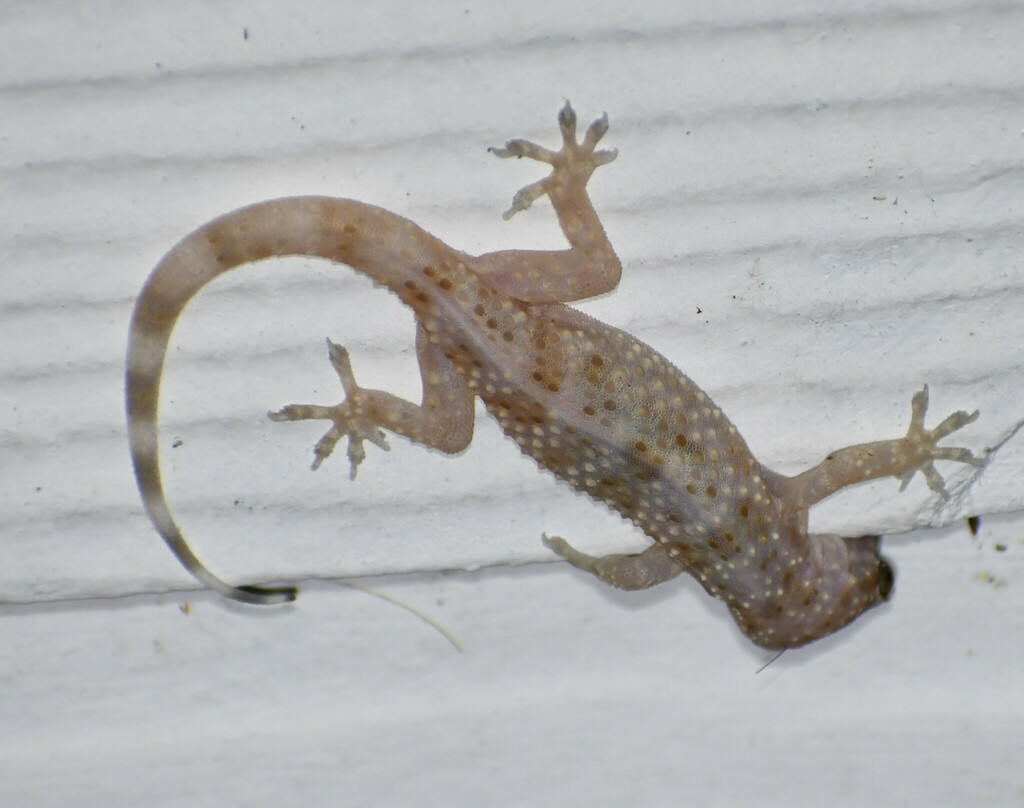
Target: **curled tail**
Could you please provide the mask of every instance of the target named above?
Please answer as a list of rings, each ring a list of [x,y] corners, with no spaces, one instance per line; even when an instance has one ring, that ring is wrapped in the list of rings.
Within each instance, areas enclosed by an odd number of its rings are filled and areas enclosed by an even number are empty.
[[[201,583],[231,599],[252,604],[276,604],[294,600],[298,591],[294,587],[272,588],[230,585],[209,571],[191,549],[168,508],[159,470],[157,417],[161,376],[171,333],[187,302],[214,278],[241,265],[274,256],[295,255],[319,256],[347,264],[397,291],[409,265],[410,251],[422,255],[435,247],[448,251],[441,243],[405,219],[378,208],[350,200],[321,197],[295,197],[268,201],[234,211],[209,222],[184,238],[158,263],[143,287],[132,316],[127,352],[126,403],[130,450],[138,487],[148,516],[176,557]]]

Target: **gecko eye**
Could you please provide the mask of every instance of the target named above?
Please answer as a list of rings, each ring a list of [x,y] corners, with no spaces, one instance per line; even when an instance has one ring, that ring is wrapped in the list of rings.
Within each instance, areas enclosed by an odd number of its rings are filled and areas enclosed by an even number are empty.
[[[878,581],[877,585],[878,595],[881,601],[886,601],[890,598],[894,585],[895,574],[893,568],[885,558],[880,556],[879,560]]]

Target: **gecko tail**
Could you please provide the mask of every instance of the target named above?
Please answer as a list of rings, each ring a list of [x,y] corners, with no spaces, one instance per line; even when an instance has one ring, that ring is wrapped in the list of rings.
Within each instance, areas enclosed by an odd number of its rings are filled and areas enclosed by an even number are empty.
[[[184,567],[205,586],[232,600],[253,605],[272,605],[290,602],[296,600],[298,589],[290,587],[233,586],[212,573],[192,550],[169,510],[160,475],[157,451],[157,433],[155,420],[147,417],[145,403],[151,396],[156,396],[159,380],[151,380],[148,373],[133,372],[130,360],[126,388],[130,450],[136,478],[146,512],[157,531]]]
[[[129,444],[136,480],[146,512],[157,531],[183,566],[202,584],[230,599],[249,604],[268,605],[293,601],[298,593],[295,588],[266,588],[254,586],[233,586],[212,573],[194,553],[170,512],[160,474],[157,416],[162,374],[172,330],[188,302],[213,279],[236,267],[269,255],[272,251],[261,238],[261,219],[276,213],[273,202],[253,212],[237,211],[207,224],[182,239],[154,268],[138,297],[129,329],[125,391]],[[252,230],[236,227],[239,219],[250,224]]]
[[[269,605],[294,600],[295,588],[232,587],[211,573],[192,551],[169,512],[159,470],[157,415],[161,378],[172,330],[189,301],[212,280],[237,267],[276,256],[299,255],[325,258],[363,273],[402,296],[411,279],[409,253],[429,263],[432,246],[443,247],[438,241],[407,220],[383,210],[351,200],[322,197],[292,197],[262,202],[225,214],[205,224],[180,240],[154,268],[138,297],[130,326],[127,355],[126,398],[129,443],[138,486],[149,518],[177,558],[201,583],[238,602]]]
[[[275,605],[293,602],[297,597],[298,591],[297,587],[264,587],[252,585],[233,586],[210,571],[191,549],[180,530],[174,522],[165,504],[162,509],[164,518],[158,518],[161,507],[151,508],[147,505],[147,511],[161,535],[184,566],[195,578],[208,588],[231,600],[251,605]],[[158,491],[161,501],[163,500],[163,493]]]

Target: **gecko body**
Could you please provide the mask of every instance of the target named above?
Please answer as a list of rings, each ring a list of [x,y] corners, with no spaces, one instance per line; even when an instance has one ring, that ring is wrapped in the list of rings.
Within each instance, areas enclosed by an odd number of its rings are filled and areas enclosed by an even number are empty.
[[[574,565],[626,590],[643,589],[688,572],[713,596],[725,602],[741,630],[757,645],[773,650],[799,646],[834,632],[890,595],[893,571],[878,550],[878,538],[808,534],[808,507],[845,486],[889,475],[907,482],[920,469],[933,490],[945,493],[934,459],[980,464],[966,449],[938,447],[936,442],[978,417],[957,411],[932,430],[923,428],[928,388],[914,395],[910,430],[904,438],[844,448],[810,471],[790,479],[758,464],[737,430],[708,396],[661,354],[630,335],[563,304],[614,290],[622,269],[585,191],[592,172],[617,154],[595,148],[609,126],[605,116],[594,122],[577,142],[575,114],[567,103],[559,115],[563,143],[558,152],[518,139],[492,151],[500,157],[526,157],[552,165],[551,175],[517,192],[507,218],[547,194],[570,246],[562,251],[504,251],[474,257],[455,250],[397,214],[353,200],[313,197],[284,198],[243,208],[209,222],[180,241],[154,269],[138,299],[130,330],[126,387],[130,449],[146,512],[177,557],[200,581],[228,597],[248,603],[276,603],[294,599],[295,589],[231,586],[209,571],[192,551],[170,513],[159,476],[157,410],[162,369],[173,326],[187,303],[206,283],[234,268],[273,256],[319,256],[355,268],[396,294],[414,312],[423,396],[419,404],[357,385],[345,348],[329,342],[329,356],[346,394],[338,406],[290,405],[270,415],[275,421],[325,419],[332,424],[315,449],[314,469],[346,438],[352,477],[365,456],[365,440],[387,449],[385,430],[446,453],[460,452],[472,439],[475,396],[510,438],[542,467],[636,523],[654,542],[644,553],[592,558],[555,536],[544,543]]]

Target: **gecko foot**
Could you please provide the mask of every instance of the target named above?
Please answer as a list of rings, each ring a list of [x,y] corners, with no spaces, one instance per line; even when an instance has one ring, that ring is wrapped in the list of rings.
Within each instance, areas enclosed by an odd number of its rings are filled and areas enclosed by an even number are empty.
[[[923,474],[929,487],[945,499],[949,497],[943,479],[934,466],[934,460],[948,460],[965,463],[977,467],[984,466],[984,459],[975,457],[968,449],[957,447],[938,447],[937,442],[980,417],[977,410],[969,414],[965,411],[958,411],[949,416],[933,429],[927,430],[923,427],[929,400],[927,384],[912,398],[912,414],[911,423],[904,441],[912,453],[922,459],[917,464],[897,476],[901,481],[901,491],[906,489],[914,475],[919,471]]]
[[[573,565],[586,571],[593,571],[593,566],[594,558],[584,554],[574,548],[564,539],[558,536],[549,536],[546,534],[542,534],[542,543],[549,549]]]
[[[631,591],[645,589],[674,578],[684,571],[684,566],[673,557],[671,549],[658,542],[642,552],[633,554],[613,554],[600,557],[594,557],[578,551],[560,537],[545,535],[541,536],[544,545],[577,568],[594,575],[606,583],[620,589]]]
[[[582,141],[576,142],[577,116],[567,100],[558,117],[563,143],[562,147],[557,153],[528,140],[514,139],[507,141],[504,148],[489,148],[490,152],[501,158],[524,157],[550,164],[554,169],[548,177],[524,187],[515,194],[512,205],[502,216],[507,220],[518,212],[528,209],[534,201],[545,195],[566,190],[582,189],[597,167],[610,162],[616,158],[617,150],[594,150],[597,144],[607,131],[609,124],[607,114],[603,114],[588,127]]]
[[[347,454],[350,462],[350,479],[354,479],[359,465],[367,457],[363,444],[366,439],[384,450],[389,449],[384,433],[362,414],[360,405],[361,389],[355,381],[347,349],[328,340],[329,358],[342,384],[346,397],[341,404],[331,407],[316,405],[288,405],[278,411],[267,413],[272,421],[317,420],[321,419],[332,421],[333,425],[314,447],[315,458],[311,469],[317,469],[325,459],[331,455],[338,442],[344,437],[349,437]]]

